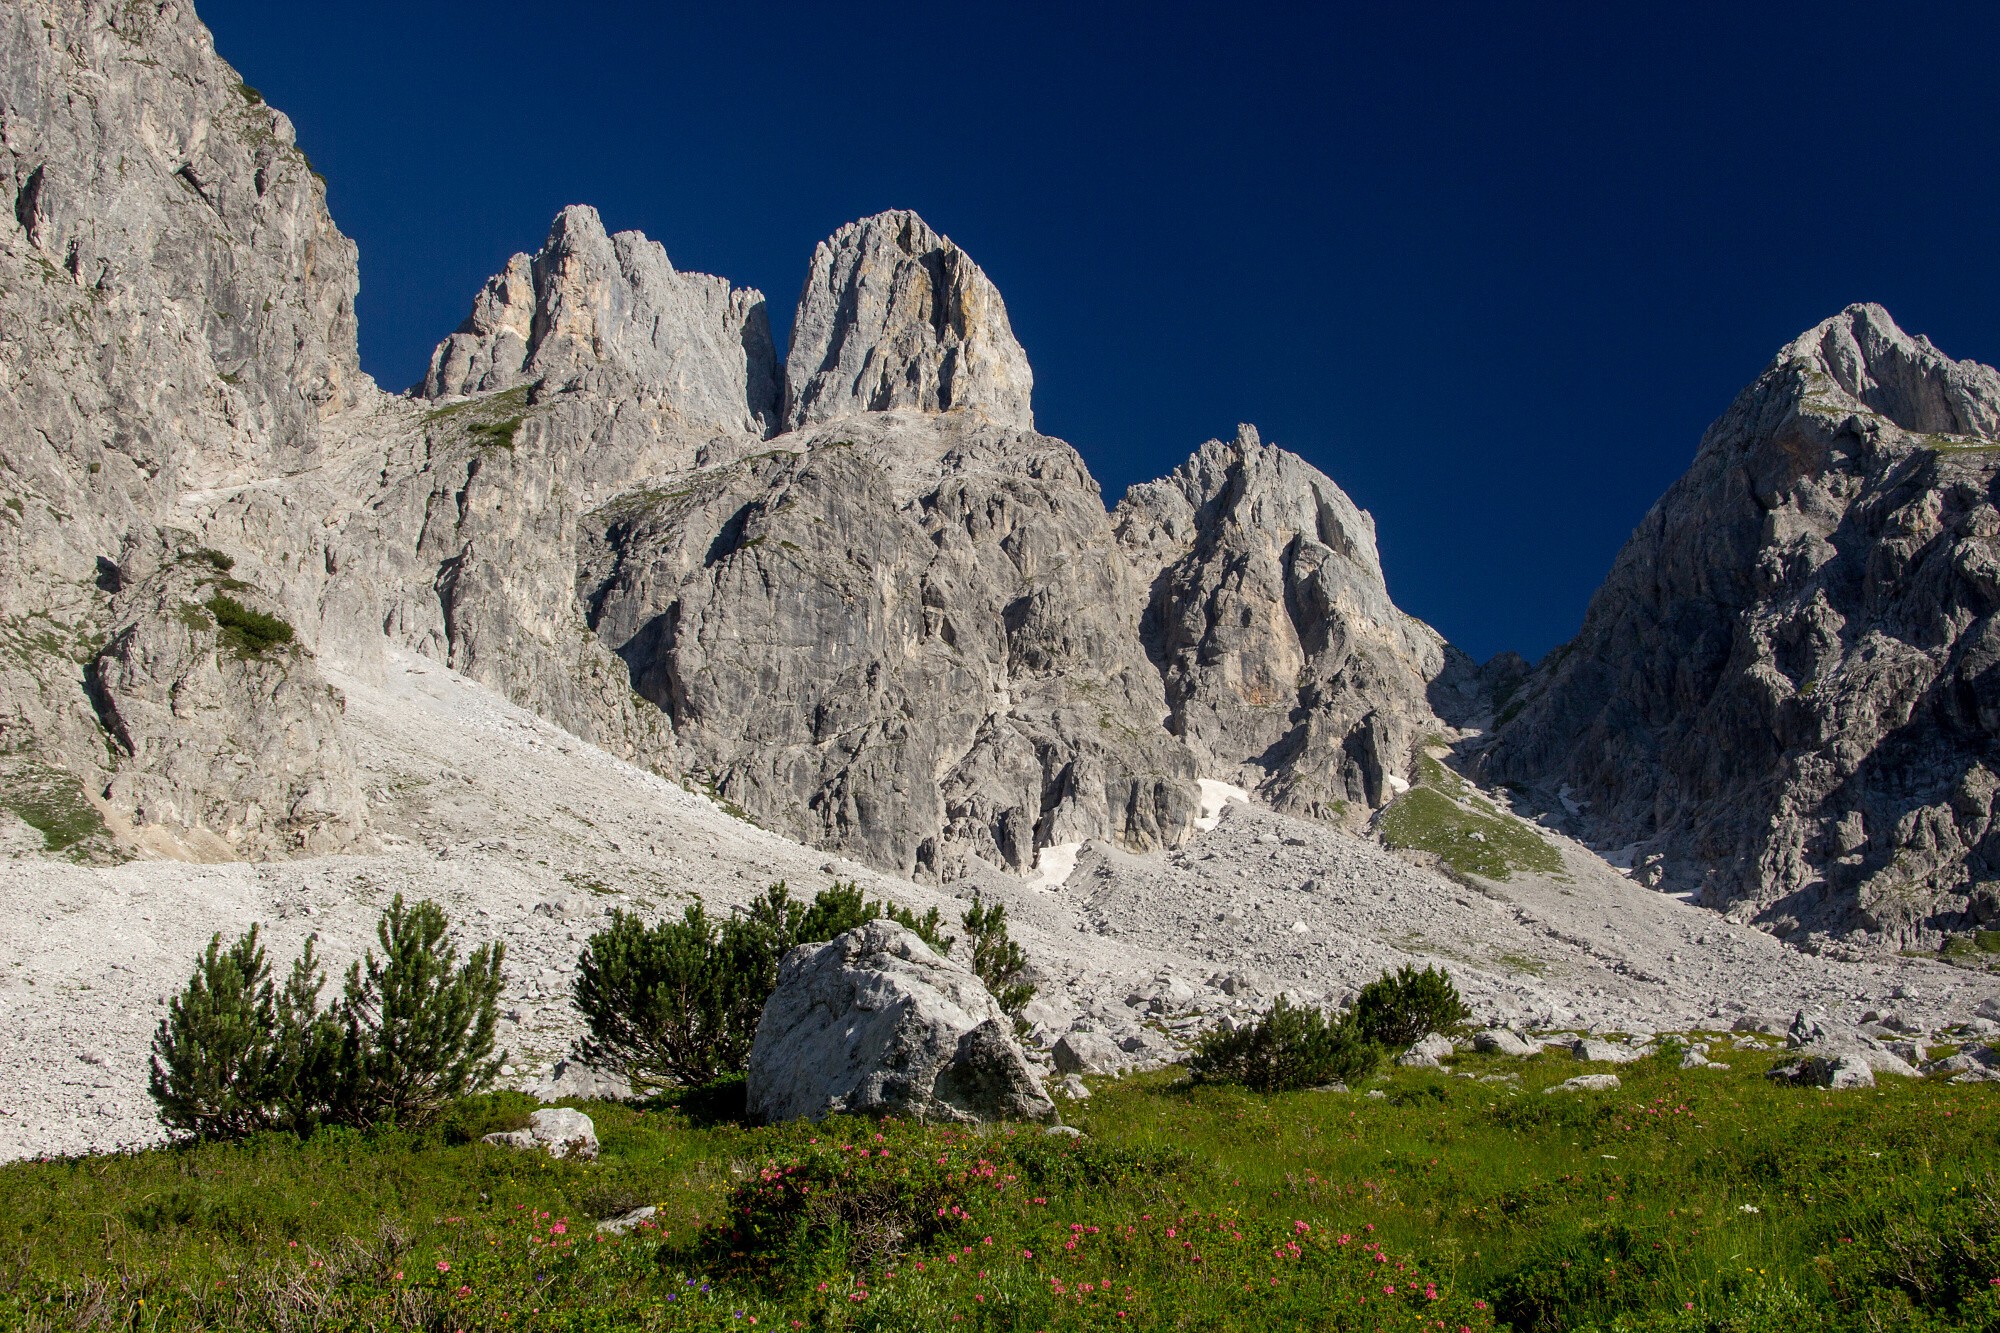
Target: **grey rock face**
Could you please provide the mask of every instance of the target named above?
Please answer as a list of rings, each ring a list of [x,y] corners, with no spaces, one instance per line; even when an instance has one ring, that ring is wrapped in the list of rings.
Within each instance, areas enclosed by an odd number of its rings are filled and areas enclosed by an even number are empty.
[[[1059,441],[966,416],[894,413],[855,417],[817,431],[780,437],[771,452],[623,496],[588,517],[578,587],[596,635],[628,664],[634,688],[671,718],[680,761],[768,826],[911,874],[954,879],[969,856],[1018,872],[1034,866],[1038,848],[1100,836],[1139,850],[1179,841],[1199,808],[1192,762],[1161,726],[1158,676],[1140,646],[1137,621],[1143,593],[1118,555],[1096,487],[1073,450]]]
[[[1616,1090],[1622,1085],[1617,1075],[1607,1073],[1577,1076],[1544,1089],[1545,1094],[1553,1094],[1561,1092],[1604,1091]]]
[[[539,254],[518,254],[480,292],[464,325],[438,346],[420,391],[427,398],[486,393],[535,382],[544,396],[581,390],[654,401],[684,430],[764,435],[776,426],[778,417],[776,362],[763,295],[753,290],[732,288],[725,279],[675,271],[662,245],[635,231],[607,235],[595,209],[573,205],[558,215]]]
[[[949,880],[978,860],[1022,873],[1050,846],[1098,838],[1141,850],[1179,842],[1193,824],[1206,765],[1262,766],[1271,798],[1316,811],[1376,797],[1414,730],[1426,684],[1387,678],[1407,656],[1428,671],[1437,645],[1387,607],[1365,522],[1328,481],[1256,442],[1186,472],[1136,545],[1115,530],[1075,451],[1032,430],[1031,375],[995,287],[963,251],[906,212],[846,226],[814,253],[782,392],[761,297],[673,267],[662,247],[575,207],[487,284],[410,399],[383,396],[359,370],[354,348],[355,259],[285,121],[223,63],[185,2],[0,10],[0,166],[18,206],[0,231],[0,349],[12,378],[0,410],[0,717],[17,761],[76,781],[114,822],[245,856],[359,845],[362,809],[315,659],[367,678],[392,644],[433,656],[605,749],[666,773],[706,780],[770,827],[901,872]],[[249,605],[296,628],[289,656],[236,659],[183,616],[192,586],[127,555],[175,546],[179,529],[233,559]],[[1226,602],[1238,554],[1256,573],[1244,602],[1298,601],[1297,626],[1263,639],[1197,623]],[[1262,683],[1290,651],[1306,662],[1304,693],[1265,699]],[[1156,665],[1142,619],[1190,627]],[[1265,520],[1298,528],[1273,544],[1252,530]],[[256,765],[284,776],[253,801]],[[1354,570],[1330,568],[1352,538]]]
[[[1481,1052],[1500,1054],[1515,1057],[1525,1057],[1537,1054],[1542,1050],[1541,1043],[1532,1041],[1509,1029],[1488,1029],[1476,1034],[1473,1040],[1474,1049]]]
[[[1924,1066],[1922,1072],[1927,1075],[1944,1075],[1953,1083],[1986,1082],[2000,1082],[2000,1051],[1993,1048],[1968,1048]]]
[[[1652,509],[1622,552],[1575,640],[1540,666],[1483,764],[1490,778],[1536,786],[1552,807],[1561,788],[1583,833],[1607,845],[1639,844],[1667,886],[1697,888],[1702,902],[1776,929],[1870,930],[1895,941],[1935,943],[1939,933],[1993,917],[1990,883],[2000,876],[2000,665],[2000,505],[2000,375],[1904,334],[1878,306],[1853,306],[1790,344],[1710,429],[1690,470]]]
[[[1074,1030],[1059,1038],[1051,1052],[1056,1069],[1070,1075],[1116,1076],[1131,1064],[1128,1055],[1110,1038],[1099,1033]]]
[[[600,1233],[614,1235],[625,1235],[641,1228],[641,1224],[650,1223],[657,1213],[657,1205],[643,1205],[619,1216],[599,1222],[595,1230]]]
[[[992,1120],[1054,1121],[1057,1112],[1011,1034],[1011,1022],[972,972],[932,952],[912,931],[879,918],[823,944],[803,945],[787,954],[759,1024],[748,1065],[747,1100],[750,1116],[772,1122],[840,1114],[892,1114],[929,1122],[975,1123]]]
[[[1398,610],[1389,598],[1376,550],[1373,522],[1332,481],[1294,455],[1262,443],[1253,427],[1243,426],[1231,442],[1211,441],[1167,478],[1133,487],[1113,515],[1121,546],[1152,588],[1143,633],[1165,679],[1171,727],[1195,755],[1205,775],[1240,781],[1286,811],[1358,822],[1393,796],[1389,781],[1409,768],[1412,747],[1439,724],[1426,691],[1448,668],[1447,646],[1433,630]]]
[[[629,1083],[614,1073],[593,1068],[575,1061],[556,1061],[544,1077],[529,1085],[525,1090],[542,1101],[551,1102],[565,1099],[620,1100],[632,1097],[633,1091]]]
[[[1774,1068],[1767,1076],[1774,1081],[1837,1090],[1871,1088],[1875,1086],[1875,1075],[1868,1059],[1859,1051],[1807,1050],[1794,1062]]]
[[[1395,1061],[1399,1066],[1418,1068],[1438,1068],[1454,1054],[1455,1046],[1449,1037],[1434,1033],[1423,1038],[1399,1055]]]
[[[1633,1063],[1642,1058],[1642,1054],[1634,1049],[1611,1042],[1588,1039],[1579,1039],[1571,1044],[1571,1052],[1578,1061],[1620,1064]]]
[[[785,428],[794,430],[856,413],[908,409],[930,412],[967,411],[1003,426],[1032,430],[1031,373],[1025,354],[1014,337],[999,291],[965,253],[910,212],[896,209],[847,225],[816,248],[793,327],[785,373]]]
[[[367,806],[341,726],[342,700],[320,674],[308,649],[289,638],[269,642],[235,623],[244,615],[269,616],[274,603],[183,550],[117,596],[112,635],[93,663],[92,676],[101,717],[122,754],[108,793],[113,808],[128,811],[139,841],[157,844],[161,832],[180,845],[223,856],[344,850],[365,839]]]
[[[115,763],[79,669],[113,628],[111,566],[128,542],[152,541],[184,493],[310,468],[322,458],[321,423],[375,393],[355,355],[356,252],[326,214],[323,188],[294,143],[291,125],[224,64],[187,3],[80,4],[0,6],[0,186],[15,206],[0,217],[0,356],[8,387],[0,397],[0,632],[0,722],[10,749],[101,793]]]

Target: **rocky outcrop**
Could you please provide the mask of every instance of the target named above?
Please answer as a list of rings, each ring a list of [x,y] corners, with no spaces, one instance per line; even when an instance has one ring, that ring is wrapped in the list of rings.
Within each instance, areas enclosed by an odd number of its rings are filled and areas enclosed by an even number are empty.
[[[1592,602],[1579,636],[1544,662],[1521,690],[1483,767],[1493,779],[1532,787],[1601,845],[1632,847],[1647,881],[1699,891],[1700,901],[1779,930],[1875,931],[1893,941],[1935,943],[1942,932],[2000,920],[2000,819],[2000,491],[2000,375],[1903,333],[1879,306],[1855,305],[1791,343],[1708,431],[1692,466],[1645,517]]]
[[[44,770],[66,770],[98,802],[121,761],[88,697],[85,669],[115,627],[112,600],[120,551],[158,541],[162,527],[183,524],[182,496],[244,486],[324,462],[324,422],[371,400],[377,391],[359,369],[355,348],[356,252],[325,212],[324,188],[295,144],[291,124],[216,56],[209,35],[183,0],[144,4],[74,3],[0,6],[0,185],[15,205],[0,218],[0,492],[0,746]],[[297,522],[273,546],[296,546]]]
[[[523,1150],[540,1150],[553,1157],[583,1161],[593,1160],[599,1155],[600,1147],[592,1121],[588,1115],[570,1108],[546,1108],[531,1113],[528,1125],[520,1129],[484,1135],[482,1141],[492,1145]]]
[[[466,321],[436,348],[420,392],[427,399],[485,393],[535,383],[542,397],[587,390],[604,399],[629,399],[663,414],[682,432],[765,435],[778,424],[779,394],[776,359],[762,294],[732,287],[725,279],[676,271],[662,246],[635,230],[608,235],[595,209],[573,205],[559,213],[539,254],[517,254],[481,290]]]
[[[368,809],[341,726],[342,702],[270,599],[229,574],[227,560],[211,550],[183,546],[162,552],[129,552],[121,566],[112,635],[90,666],[91,693],[119,755],[106,795],[113,808],[128,814],[137,842],[158,851],[183,850],[216,858],[345,850],[364,840]]]
[[[748,1063],[746,1097],[751,1118],[771,1122],[845,1114],[894,1115],[926,1122],[973,1123],[996,1120],[1055,1121],[1056,1110],[1012,1035],[1011,1022],[981,982],[968,969],[931,951],[913,931],[879,918],[823,944],[802,945],[788,953],[760,1020]]]
[[[1263,443],[1254,428],[1242,425],[1230,442],[1210,441],[1165,479],[1133,487],[1113,515],[1119,542],[1152,590],[1141,632],[1164,678],[1171,728],[1193,753],[1204,774],[1255,789],[1280,810],[1359,821],[1391,799],[1418,743],[1441,726],[1428,698],[1433,682],[1467,666],[1432,629],[1397,609],[1389,597],[1376,549],[1373,522],[1332,481],[1295,455]]]
[[[1143,593],[1120,560],[1096,486],[1069,445],[966,415],[896,412],[853,417],[825,429],[779,437],[772,452],[625,495],[589,516],[578,581],[594,632],[628,664],[634,689],[670,716],[681,762],[764,823],[807,841],[844,848],[906,874],[952,879],[971,856],[1017,872],[1034,866],[1039,847],[1103,836],[1138,849],[1179,841],[1199,805],[1189,758],[1160,727],[1159,679],[1140,647],[1137,621]]]
[[[967,411],[1003,426],[1032,429],[1030,368],[1010,326],[1000,293],[969,256],[910,212],[896,209],[845,226],[816,248],[793,326],[785,373],[785,427],[794,430],[856,413],[911,409],[926,412]]]

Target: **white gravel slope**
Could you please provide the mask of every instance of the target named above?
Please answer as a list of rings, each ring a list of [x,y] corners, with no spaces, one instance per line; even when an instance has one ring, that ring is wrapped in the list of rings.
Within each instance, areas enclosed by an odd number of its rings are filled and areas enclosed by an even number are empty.
[[[499,936],[509,947],[502,1040],[523,1083],[545,1070],[576,1034],[566,992],[577,949],[611,906],[674,913],[695,892],[716,908],[743,901],[776,878],[807,895],[835,878],[857,879],[873,894],[955,915],[975,889],[1002,900],[1044,983],[1032,1013],[1050,1041],[1079,1017],[1114,1035],[1158,1045],[1160,1029],[1192,1030],[1196,1013],[1250,1005],[1281,987],[1335,998],[1398,963],[1429,959],[1448,965],[1484,1019],[1625,1030],[1723,1026],[1741,1014],[1777,1018],[1816,1005],[1856,1019],[1864,1007],[1890,1008],[1929,1023],[1962,1018],[1999,987],[1990,979],[1920,960],[1845,962],[1800,954],[1768,937],[1634,885],[1577,845],[1564,844],[1570,875],[1471,889],[1343,832],[1235,803],[1181,852],[1140,857],[1088,843],[1061,884],[1028,885],[995,872],[939,890],[903,882],[753,827],[679,786],[605,755],[431,661],[399,655],[381,684],[339,678],[385,850],[376,855],[209,865],[150,860],[97,870],[28,855],[0,862],[0,1159],[99,1150],[160,1139],[144,1084],[148,1037],[210,935],[262,922],[279,966],[312,931],[335,974],[370,943],[375,915],[394,893],[438,898],[468,940]],[[1172,1002],[1150,1020],[1125,1000],[1159,993],[1174,978]],[[1250,989],[1229,1001],[1207,983],[1237,973]]]

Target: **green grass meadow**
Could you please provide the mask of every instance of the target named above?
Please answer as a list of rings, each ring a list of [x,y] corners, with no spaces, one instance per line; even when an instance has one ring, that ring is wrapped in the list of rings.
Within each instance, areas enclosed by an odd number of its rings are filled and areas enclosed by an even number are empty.
[[[1717,1050],[1731,1071],[1682,1071],[1658,1060],[1624,1068],[1615,1093],[1542,1093],[1580,1068],[1564,1054],[1522,1061],[1466,1056],[1455,1074],[1400,1070],[1374,1086],[1384,1097],[1316,1091],[1268,1097],[1189,1083],[1177,1070],[1108,1084],[1066,1114],[1088,1137],[1055,1139],[1033,1128],[976,1131],[863,1121],[756,1128],[674,1107],[588,1104],[604,1147],[597,1163],[567,1163],[478,1143],[479,1133],[520,1123],[531,1103],[511,1093],[472,1100],[426,1134],[337,1132],[0,1167],[0,1323],[10,1328],[235,1329],[1448,1330],[2000,1330],[2000,1087],[1885,1080],[1877,1090],[1835,1093],[1769,1084],[1770,1052]],[[601,1236],[594,1222],[644,1204],[659,1208],[654,1221],[623,1237]]]

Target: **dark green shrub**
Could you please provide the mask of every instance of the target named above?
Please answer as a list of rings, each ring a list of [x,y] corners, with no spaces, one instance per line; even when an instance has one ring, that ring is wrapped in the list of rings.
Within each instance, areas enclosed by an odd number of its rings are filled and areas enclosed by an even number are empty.
[[[1123,1143],[1096,1137],[1051,1137],[1035,1135],[1011,1141],[1007,1153],[1020,1175],[1036,1192],[1124,1187],[1157,1188],[1168,1181],[1185,1185],[1204,1183],[1212,1174],[1207,1165],[1183,1148],[1168,1145]]]
[[[276,1024],[272,1034],[271,1057],[265,1092],[272,1125],[306,1135],[329,1118],[338,1099],[344,1042],[342,1024],[337,1015],[320,1009],[319,998],[325,979],[316,954],[316,936],[309,936],[276,1000]]]
[[[489,1087],[503,1060],[493,1052],[505,944],[481,944],[461,966],[444,911],[428,899],[407,906],[399,893],[377,924],[382,959],[372,950],[349,971],[340,1012],[343,1035],[335,1112],[346,1123],[363,1126],[389,1122],[417,1128],[433,1123],[452,1100]]]
[[[1447,972],[1428,966],[1420,971],[1407,965],[1392,975],[1386,974],[1363,988],[1350,1012],[1362,1035],[1370,1042],[1391,1050],[1401,1050],[1434,1033],[1442,1033],[1465,1022],[1471,1015],[1469,1008],[1462,1002]]]
[[[1201,1037],[1188,1067],[1197,1082],[1230,1082],[1264,1093],[1289,1091],[1333,1083],[1354,1083],[1372,1072],[1381,1059],[1381,1049],[1364,1038],[1350,1014],[1329,1019],[1318,1007],[1294,1007],[1281,995],[1270,1010],[1254,1023],[1227,1032],[1215,1028]]]
[[[468,435],[477,444],[504,448],[510,450],[514,448],[518,434],[526,419],[524,415],[516,415],[501,420],[475,423],[467,428]]]
[[[884,917],[913,931],[941,956],[949,953],[956,939],[942,935],[940,914],[934,907],[921,917],[909,909],[880,901],[868,902],[855,882],[837,882],[817,894],[809,905],[791,899],[786,883],[779,881],[748,909],[746,917],[769,932],[768,936],[777,959],[797,944],[830,940],[873,919]]]
[[[974,903],[962,918],[962,924],[972,944],[972,968],[1005,1012],[1019,1021],[1021,1011],[1036,993],[1034,986],[1025,980],[1027,965],[1026,954],[1008,936],[1005,907],[999,903],[986,908],[977,893]]]
[[[616,912],[609,927],[592,935],[580,957],[572,994],[589,1030],[577,1045],[578,1057],[595,1066],[616,1071],[639,1092],[655,1091],[673,1085],[704,1085],[744,1069],[763,1006],[776,985],[779,962],[796,945],[829,939],[883,915],[914,931],[941,954],[956,942],[941,935],[935,908],[920,918],[906,909],[866,900],[856,884],[837,882],[807,903],[794,899],[783,881],[773,885],[742,914],[717,921],[698,902],[685,909],[681,919],[649,925],[635,915]]]
[[[1501,1275],[1494,1290],[1494,1309],[1513,1328],[1526,1331],[1605,1327],[1620,1314],[1645,1308],[1657,1299],[1656,1291],[1675,1276],[1680,1240],[1668,1230],[1594,1219],[1578,1219],[1550,1225],[1519,1263]],[[1758,1321],[1726,1327],[1788,1329],[1800,1327],[1797,1323],[1768,1324]]]
[[[576,1047],[580,1058],[600,1068],[616,1071],[641,1093],[673,1084],[699,1085],[740,1067],[746,1060],[762,1003],[775,981],[775,935],[768,921],[713,921],[699,902],[686,907],[682,919],[649,926],[638,915],[617,911],[607,927],[591,936],[580,956],[572,997],[590,1029]]]
[[[203,1138],[240,1136],[268,1126],[268,1087],[276,1009],[268,962],[254,926],[226,951],[214,934],[184,992],[173,1000],[153,1039],[149,1087],[162,1121],[169,1129]]]
[[[529,1125],[531,1115],[543,1105],[533,1095],[510,1089],[501,1089],[467,1096],[454,1103],[437,1123],[446,1144],[460,1144],[478,1141],[488,1133],[516,1131]]]
[[[217,624],[221,641],[241,658],[250,658],[291,643],[295,637],[293,627],[280,618],[252,609],[219,591],[205,605]]]
[[[329,1121],[363,1125],[394,1119],[413,1126],[429,1123],[449,1100],[487,1085],[499,1064],[490,1055],[499,981],[500,945],[481,948],[459,969],[442,910],[427,901],[406,910],[400,895],[377,926],[388,960],[379,964],[372,953],[351,972],[345,996],[332,1010],[322,1010],[318,999],[326,981],[316,953],[316,937],[309,937],[281,989],[275,988],[256,926],[225,951],[216,935],[154,1038],[149,1089],[168,1128],[205,1139],[239,1137],[259,1130],[282,1129],[305,1135]]]

